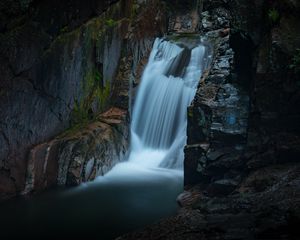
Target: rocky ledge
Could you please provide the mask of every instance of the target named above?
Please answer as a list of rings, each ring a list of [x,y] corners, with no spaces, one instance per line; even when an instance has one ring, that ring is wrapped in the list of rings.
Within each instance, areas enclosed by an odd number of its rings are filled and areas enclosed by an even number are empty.
[[[129,137],[128,121],[127,112],[117,108],[113,108],[98,116],[98,120],[80,129],[71,129],[62,135],[46,143],[37,146],[30,151],[25,190],[22,193],[26,193],[43,190],[52,186],[61,185],[72,186],[95,179],[95,177],[103,175],[111,169],[114,165],[122,160],[128,149]]]

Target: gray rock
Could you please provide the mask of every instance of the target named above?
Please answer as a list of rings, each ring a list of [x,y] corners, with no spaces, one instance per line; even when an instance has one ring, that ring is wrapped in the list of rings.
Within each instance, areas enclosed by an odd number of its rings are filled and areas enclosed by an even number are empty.
[[[19,193],[24,189],[28,158],[31,149],[54,138],[72,125],[95,119],[96,115],[112,106],[116,106],[128,110],[131,103],[129,91],[133,75],[138,78],[141,71],[144,59],[148,56],[154,38],[166,30],[164,9],[158,1],[140,3],[144,11],[137,12],[136,18],[131,18],[133,2],[112,0],[100,1],[88,1],[89,4],[78,1],[66,1],[59,3],[49,0],[36,2],[29,13],[25,13],[29,8],[23,10],[17,9],[12,15],[16,18],[14,22],[7,13],[11,4],[0,3],[1,18],[7,18],[0,25],[1,30],[0,43],[0,69],[2,77],[0,83],[0,142],[2,147],[0,151],[0,175],[7,186],[13,186],[11,190],[6,187],[0,190]],[[85,141],[70,144],[65,153],[66,162],[60,164],[65,166],[70,158],[78,159],[78,164],[74,164],[74,174],[84,171],[86,158],[80,152],[80,144],[87,145]],[[34,155],[43,155],[45,145],[41,145],[40,149],[32,150]],[[43,175],[35,175],[41,178],[41,184],[36,180],[37,185],[43,186]],[[106,24],[109,18],[114,19],[116,24]],[[68,172],[67,167],[61,167],[62,175]],[[103,166],[103,173],[110,168]],[[67,155],[75,149],[73,156]],[[76,178],[69,182],[78,182]],[[62,177],[61,182],[68,182]],[[139,20],[139,24],[132,23]],[[151,21],[151,25],[145,27]],[[111,151],[112,156],[116,153]],[[0,197],[5,196],[5,192]]]

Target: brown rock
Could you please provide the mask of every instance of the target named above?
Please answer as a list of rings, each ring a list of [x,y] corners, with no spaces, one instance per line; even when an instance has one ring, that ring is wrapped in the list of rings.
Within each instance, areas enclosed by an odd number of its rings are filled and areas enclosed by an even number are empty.
[[[220,30],[219,34],[221,37],[225,37],[229,35],[230,31],[230,28],[225,28],[227,29]]]
[[[74,132],[70,131],[51,141],[37,146],[31,150],[28,165],[25,190],[22,192],[25,194],[34,191],[40,191],[55,185],[77,185],[83,182],[90,181],[96,177],[104,174],[108,171],[119,161],[121,161],[127,150],[129,142],[129,133],[127,119],[127,112],[117,108],[112,108],[99,116],[99,121],[91,123],[83,128]]]

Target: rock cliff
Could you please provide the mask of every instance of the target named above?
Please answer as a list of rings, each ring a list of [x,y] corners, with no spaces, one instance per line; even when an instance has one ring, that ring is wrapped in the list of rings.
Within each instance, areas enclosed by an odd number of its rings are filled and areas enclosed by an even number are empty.
[[[188,141],[185,150],[184,170],[186,190],[178,199],[181,209],[177,216],[163,221],[138,232],[126,235],[122,239],[297,239],[300,220],[300,179],[299,164],[300,142],[300,114],[299,110],[300,94],[300,34],[299,27],[300,5],[296,0],[269,1],[225,0],[161,1],[157,0],[81,1],[34,0],[20,1],[5,0],[0,3],[0,29],[0,199],[6,198],[59,185],[76,185],[105,173],[126,154],[129,139],[128,126],[135,91],[155,37],[168,33],[174,38],[201,36],[212,54],[211,63],[200,82],[195,99],[188,111]]]
[[[212,45],[213,57],[211,65],[201,80],[194,102],[188,110],[188,141],[185,150],[185,192],[178,197],[178,203],[182,207],[177,216],[166,219],[142,230],[124,236],[119,239],[297,239],[299,232],[298,226],[300,222],[299,153],[300,149],[299,132],[299,72],[299,28],[296,23],[299,19],[299,4],[295,1],[248,1],[204,0],[198,29],[204,40]]]
[[[160,35],[166,30],[166,15],[164,11],[164,4],[156,0],[146,1],[48,1],[8,1],[1,3],[1,19],[0,50],[1,54],[0,109],[0,194],[2,199],[24,192],[26,181],[30,183],[32,163],[42,162],[46,159],[41,152],[47,147],[39,144],[46,142],[51,145],[57,142],[50,140],[66,131],[90,131],[90,124],[96,120],[99,113],[113,107],[118,107],[128,112],[130,103],[130,96],[129,91],[139,78],[155,37]],[[80,169],[85,166],[86,162],[76,163],[76,157],[56,158],[54,161],[67,161],[58,165],[57,172],[66,171],[73,164],[81,164]],[[124,140],[109,139],[113,142],[109,151],[123,151]],[[120,134],[128,140],[127,133],[122,130],[128,128],[128,116],[120,129]],[[53,173],[49,181],[46,174],[38,181],[47,182],[56,182],[52,178],[59,173]],[[72,151],[75,143],[66,141],[64,148]],[[97,131],[101,132],[104,124],[97,124],[92,127]],[[65,184],[66,180],[57,179],[58,183]],[[48,186],[48,183],[39,185],[39,189]],[[72,181],[78,183],[90,177]],[[111,167],[113,163],[108,163],[107,167]],[[81,136],[76,140],[81,142]],[[37,172],[35,178],[41,175]],[[104,145],[103,151],[107,150]]]

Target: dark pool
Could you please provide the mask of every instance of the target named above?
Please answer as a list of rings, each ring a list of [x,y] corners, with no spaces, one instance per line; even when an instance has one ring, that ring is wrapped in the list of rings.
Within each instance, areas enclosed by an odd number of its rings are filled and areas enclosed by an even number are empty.
[[[101,179],[89,184],[71,189],[65,189],[53,190],[48,193],[26,199],[19,199],[9,202],[0,204],[0,223],[1,239],[7,239],[19,237],[26,238],[43,239],[47,238],[58,239],[85,239],[92,236],[96,239],[113,239],[127,232],[135,230],[144,226],[155,222],[164,217],[170,216],[176,213],[177,209],[176,197],[182,190],[182,177],[175,174],[161,172],[163,173],[149,174],[142,173],[132,176],[125,176],[115,179]]]

